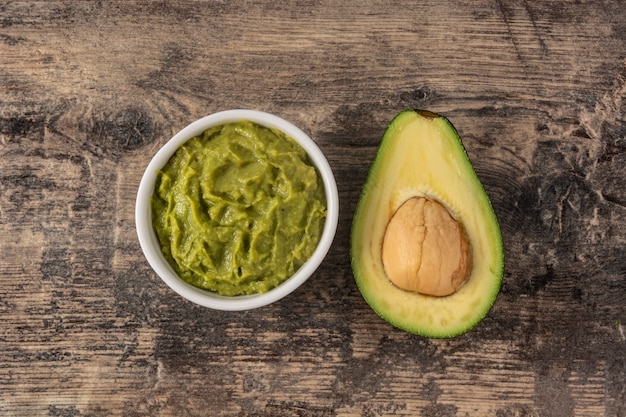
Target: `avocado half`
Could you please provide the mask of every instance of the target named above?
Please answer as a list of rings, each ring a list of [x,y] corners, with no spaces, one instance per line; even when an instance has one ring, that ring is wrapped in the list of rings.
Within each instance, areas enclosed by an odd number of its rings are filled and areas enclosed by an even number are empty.
[[[501,285],[504,266],[504,252],[500,228],[489,198],[475,172],[455,128],[445,117],[425,110],[405,110],[395,117],[386,130],[358,201],[351,230],[351,263],[357,285],[365,300],[376,313],[393,325],[408,332],[430,338],[442,338],[458,336],[472,329],[484,318],[495,301]],[[398,287],[388,277],[383,264],[382,250],[387,228],[396,211],[412,197],[421,197],[439,202],[465,231],[471,258],[471,267],[464,282],[454,293],[444,296],[427,295]]]

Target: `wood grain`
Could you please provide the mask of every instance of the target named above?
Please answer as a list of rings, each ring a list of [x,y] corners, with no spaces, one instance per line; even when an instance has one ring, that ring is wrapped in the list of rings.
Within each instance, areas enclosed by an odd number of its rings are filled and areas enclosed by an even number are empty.
[[[626,196],[624,185],[626,154],[626,13],[622,2],[475,0],[409,2],[306,0],[261,2],[5,2],[0,5],[0,348],[0,415],[13,416],[464,416],[626,416],[626,260]],[[261,309],[238,313],[217,312],[194,306],[171,292],[150,269],[139,248],[134,227],[134,199],[141,174],[155,151],[187,123],[215,111],[242,107],[269,111],[290,120],[308,132],[326,154],[337,178],[341,204],[338,233],[328,256],[313,278],[286,299]],[[505,240],[506,272],[501,293],[488,317],[470,333],[452,340],[429,340],[401,333],[376,316],[359,295],[349,264],[349,232],[355,203],[387,123],[404,108],[421,108],[445,114],[456,126],[497,213]]]

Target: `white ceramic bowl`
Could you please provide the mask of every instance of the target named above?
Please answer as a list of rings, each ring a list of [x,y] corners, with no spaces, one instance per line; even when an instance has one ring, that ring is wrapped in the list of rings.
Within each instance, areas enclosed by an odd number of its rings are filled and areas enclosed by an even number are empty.
[[[141,180],[138,191],[135,211],[136,229],[141,247],[150,265],[163,281],[179,295],[197,304],[214,309],[236,311],[262,307],[287,296],[307,280],[318,267],[328,252],[336,232],[339,208],[337,186],[331,169],[324,155],[310,137],[296,126],[277,116],[259,111],[238,109],[219,112],[200,119],[187,126],[168,141],[157,153],[149,164]],[[274,289],[262,294],[239,296],[224,296],[190,285],[180,278],[161,253],[160,243],[152,226],[150,200],[154,190],[157,173],[183,143],[211,127],[241,120],[247,120],[268,127],[278,129],[295,140],[305,149],[323,180],[327,203],[327,216],[319,244],[310,259],[291,277]]]

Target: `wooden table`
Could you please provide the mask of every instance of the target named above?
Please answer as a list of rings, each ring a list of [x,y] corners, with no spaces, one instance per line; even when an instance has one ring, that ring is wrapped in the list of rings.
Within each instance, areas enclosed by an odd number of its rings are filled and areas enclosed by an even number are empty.
[[[2,2],[0,14],[0,415],[5,416],[522,416],[626,416],[626,168],[626,10],[622,1],[435,1],[415,2],[275,1],[252,2]],[[277,304],[246,312],[217,312],[194,305],[169,290],[150,268],[139,247],[134,224],[135,197],[141,175],[156,150],[186,124],[209,113],[232,108],[252,108],[275,113],[306,130],[326,154],[338,180],[341,210],[336,240],[321,267],[306,284]],[[505,242],[506,268],[502,289],[488,317],[470,333],[450,340],[430,340],[405,333],[384,322],[366,305],[354,282],[349,259],[349,234],[356,201],[387,123],[404,108],[428,109],[446,115],[458,130],[498,215]]]

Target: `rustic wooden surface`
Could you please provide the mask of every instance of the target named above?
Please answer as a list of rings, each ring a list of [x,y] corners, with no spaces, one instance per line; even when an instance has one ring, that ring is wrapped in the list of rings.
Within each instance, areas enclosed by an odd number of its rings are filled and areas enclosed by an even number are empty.
[[[465,0],[412,2],[313,0],[287,2],[264,0],[256,2],[0,2],[0,416],[497,416],[626,416],[626,184],[626,9],[623,1]],[[273,112],[299,125],[320,144],[337,176],[341,205],[338,231],[329,255],[315,275],[301,288],[273,306],[242,313],[217,312],[195,306],[170,291],[151,270],[140,250],[134,228],[134,200],[140,176],[156,150],[187,123],[215,111],[244,107]],[[499,217],[506,247],[506,272],[501,293],[488,317],[470,333],[452,340],[430,340],[403,333],[380,319],[364,302],[355,285],[349,262],[349,231],[356,200],[387,122],[405,107],[427,109],[445,114],[457,127]]]

